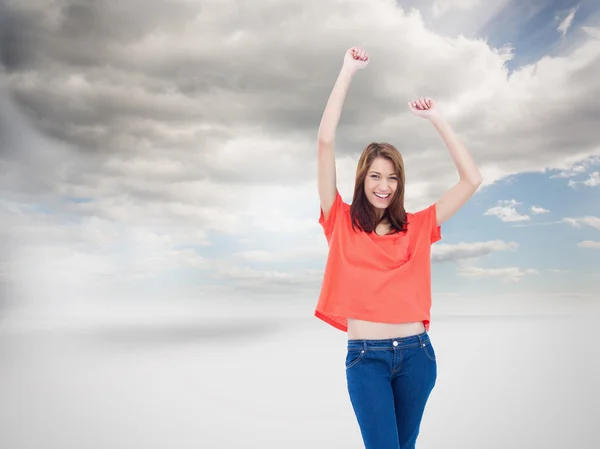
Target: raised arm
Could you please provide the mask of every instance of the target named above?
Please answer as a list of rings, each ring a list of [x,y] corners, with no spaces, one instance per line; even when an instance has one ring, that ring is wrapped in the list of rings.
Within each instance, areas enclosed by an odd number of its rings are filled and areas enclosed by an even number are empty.
[[[410,108],[417,116],[429,119],[438,131],[449,150],[459,174],[459,182],[443,194],[436,204],[437,225],[440,225],[456,213],[474,194],[482,182],[482,177],[475,163],[466,147],[460,141],[449,124],[439,111],[432,99],[428,98],[421,98],[408,103]]]
[[[318,133],[318,189],[321,207],[326,220],[335,199],[337,186],[334,145],[336,132],[347,93],[354,74],[368,64],[369,58],[365,50],[354,46],[345,53],[343,66],[331,93],[322,117]]]

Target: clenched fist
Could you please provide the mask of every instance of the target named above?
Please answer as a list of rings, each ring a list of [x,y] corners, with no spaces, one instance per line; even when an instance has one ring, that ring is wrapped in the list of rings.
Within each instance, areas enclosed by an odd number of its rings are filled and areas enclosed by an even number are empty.
[[[369,57],[367,53],[363,48],[359,47],[353,47],[346,51],[344,58],[344,66],[354,72],[355,72],[367,66],[369,62]]]
[[[419,117],[424,118],[431,120],[440,116],[440,112],[434,100],[428,97],[422,97],[409,102],[408,103],[409,107],[414,114]]]

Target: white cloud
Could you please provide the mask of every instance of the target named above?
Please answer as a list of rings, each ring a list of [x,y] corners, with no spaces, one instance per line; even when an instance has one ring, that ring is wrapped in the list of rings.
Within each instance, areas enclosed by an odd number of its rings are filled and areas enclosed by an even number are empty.
[[[249,262],[270,263],[296,261],[301,258],[314,259],[321,261],[325,261],[328,254],[328,247],[324,240],[321,245],[306,246],[289,248],[284,248],[280,250],[273,250],[269,251],[261,250],[252,250],[240,251],[233,254],[234,258]]]
[[[586,241],[579,242],[577,245],[578,247],[583,248],[587,248],[600,249],[600,242],[598,241],[584,240]]]
[[[432,262],[436,263],[464,259],[471,259],[486,256],[497,251],[516,250],[519,245],[515,242],[506,242],[499,240],[492,241],[467,243],[449,244],[444,244],[438,243],[432,247]]]
[[[571,26],[578,7],[577,7],[570,10],[568,15],[561,21],[557,29],[557,31],[558,31],[564,35],[566,34],[568,30]]]
[[[590,174],[589,179],[583,182],[584,185],[589,186],[600,186],[600,172],[592,172],[594,173]]]
[[[577,176],[583,173],[588,169],[585,165],[575,164],[567,170],[560,171],[557,175],[553,175],[549,178],[567,178]]]
[[[515,208],[516,205],[523,204],[513,199],[511,200],[504,200],[498,201],[498,206],[489,209],[483,214],[485,215],[494,216],[498,217],[501,221],[508,222],[514,222],[530,220],[530,217],[527,215],[523,215],[517,212]]]
[[[581,217],[573,218],[569,217],[563,218],[563,222],[566,222],[574,227],[579,228],[584,225],[590,226],[596,229],[600,230],[600,218],[592,216],[585,216]]]
[[[302,219],[298,219],[287,217],[280,211],[272,209],[270,211],[264,210],[263,213],[257,215],[251,222],[252,226],[265,231],[276,233],[282,233],[291,234],[304,233],[313,231],[315,232],[321,229],[317,219],[312,218]]]
[[[516,267],[496,268],[484,268],[472,266],[461,266],[458,271],[457,274],[461,276],[472,277],[478,277],[487,278],[485,277],[499,278],[506,281],[511,281],[518,282],[523,276],[540,274],[536,269],[524,269]]]
[[[47,286],[46,295],[57,294],[64,286],[95,288],[102,285],[127,284],[133,280],[163,275],[169,271],[185,268],[203,270],[209,268],[209,261],[192,248],[179,248],[194,243],[200,247],[206,243],[205,236],[193,229],[182,229],[172,226],[165,230],[151,225],[128,225],[95,216],[74,218],[70,215],[40,211],[34,207],[8,201],[0,201],[0,215],[3,219],[3,225],[0,231],[0,239],[11,248],[11,257],[0,264],[5,278],[23,284],[31,283],[31,274],[35,272],[36,283]]]
[[[435,18],[443,15],[450,11],[460,10],[463,11],[472,9],[481,4],[481,0],[434,0],[432,7],[432,12]]]
[[[258,269],[247,266],[240,266],[227,263],[219,265],[213,278],[224,283],[221,288],[222,292],[227,294],[243,292],[244,295],[262,295],[273,294],[280,295],[285,294],[287,298],[298,297],[306,297],[306,294],[317,295],[323,278],[323,270],[307,269],[290,271]]]
[[[535,214],[541,214],[550,212],[550,211],[542,207],[533,206],[529,209]]]
[[[583,160],[572,163],[565,160],[565,164],[570,165],[568,168],[558,171],[558,173],[554,175],[550,176],[550,178],[569,178],[581,175],[588,171],[592,167],[600,164],[600,156],[595,155],[591,155],[591,156]]]
[[[580,184],[590,187],[600,186],[600,172],[594,172],[590,174],[588,179],[583,181],[576,181],[571,180],[567,183],[569,187],[573,187]]]

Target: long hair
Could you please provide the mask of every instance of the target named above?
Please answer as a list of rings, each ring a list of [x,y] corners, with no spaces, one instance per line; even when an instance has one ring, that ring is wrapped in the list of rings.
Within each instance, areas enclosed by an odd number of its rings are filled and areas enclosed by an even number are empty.
[[[386,219],[390,222],[391,234],[406,231],[407,219],[404,203],[405,177],[403,158],[398,150],[392,144],[372,142],[368,145],[363,152],[358,162],[356,174],[353,200],[350,209],[353,231],[357,227],[361,230],[368,233],[374,232],[378,224]],[[374,206],[370,203],[364,192],[364,184],[369,168],[374,160],[379,157],[392,161],[398,180],[398,185],[393,197],[381,218],[377,218]]]

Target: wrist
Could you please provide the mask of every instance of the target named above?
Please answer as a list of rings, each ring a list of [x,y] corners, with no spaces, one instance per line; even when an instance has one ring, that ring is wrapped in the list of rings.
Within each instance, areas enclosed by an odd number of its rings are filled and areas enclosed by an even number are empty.
[[[357,70],[349,66],[345,65],[344,64],[341,70],[341,73],[347,76],[353,77]]]
[[[429,117],[429,121],[435,126],[438,127],[444,125],[446,122],[445,118],[439,113],[437,113]]]

